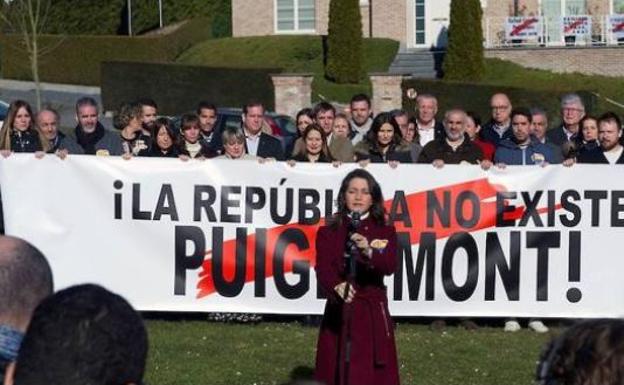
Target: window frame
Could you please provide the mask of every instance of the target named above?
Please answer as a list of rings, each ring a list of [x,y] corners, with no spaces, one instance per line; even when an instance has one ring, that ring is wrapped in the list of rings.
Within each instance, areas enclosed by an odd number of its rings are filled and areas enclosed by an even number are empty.
[[[317,23],[318,19],[317,14],[317,7],[318,5],[316,0],[313,1],[314,7],[314,29],[302,29],[299,27],[300,23],[299,16],[300,9],[299,8],[299,4],[300,0],[293,0],[294,10],[294,15],[293,20],[294,28],[291,30],[279,30],[278,9],[278,0],[273,0],[274,10],[274,33],[277,34],[289,35],[290,34],[317,34]]]

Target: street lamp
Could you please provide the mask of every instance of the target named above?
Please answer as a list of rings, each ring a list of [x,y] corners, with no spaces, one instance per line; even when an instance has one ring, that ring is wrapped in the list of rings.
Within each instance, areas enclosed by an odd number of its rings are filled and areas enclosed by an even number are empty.
[[[162,0],[158,0],[159,10],[159,26],[162,30],[163,26],[163,13]]]
[[[131,36],[132,36],[132,15],[131,0],[127,0],[128,22],[128,35]]]

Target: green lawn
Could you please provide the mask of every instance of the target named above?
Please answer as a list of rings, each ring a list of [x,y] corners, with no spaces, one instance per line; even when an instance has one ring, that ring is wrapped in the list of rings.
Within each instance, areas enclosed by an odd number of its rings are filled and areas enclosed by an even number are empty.
[[[317,328],[302,326],[295,322],[286,323],[268,322],[252,325],[227,324],[204,321],[173,321],[151,320],[147,322],[150,340],[150,354],[147,373],[147,383],[154,385],[283,384],[294,378],[305,378],[310,376],[313,370]],[[526,385],[532,382],[536,361],[543,345],[551,337],[523,330],[514,334],[505,333],[499,328],[483,327],[476,331],[469,331],[456,327],[449,327],[439,332],[432,331],[426,326],[399,322],[396,332],[402,383],[408,385],[416,384],[429,385]]]
[[[256,68],[281,68],[286,72],[305,72],[314,74],[313,91],[313,100],[327,99],[332,101],[347,102],[353,94],[360,92],[370,93],[370,82],[364,81],[355,85],[338,85],[323,78],[323,55],[322,38],[318,36],[266,36],[262,37],[230,38],[208,40],[191,47],[176,59],[178,63],[223,67]],[[463,86],[485,87],[488,92],[497,88],[517,89],[516,95],[527,95],[518,101],[524,105],[544,104],[543,98],[548,98],[547,109],[558,110],[557,97],[563,93],[584,91],[584,96],[589,102],[591,111],[598,112],[609,110],[624,113],[624,109],[607,101],[606,97],[624,104],[624,78],[570,74],[556,74],[548,71],[527,69],[513,63],[495,59],[486,59],[486,71],[482,80],[472,84],[437,81],[444,87],[448,88],[456,84]],[[364,39],[364,51],[363,60],[365,72],[385,72],[389,67],[398,49],[398,42],[387,39]],[[457,96],[453,92],[438,94],[441,99],[453,99],[453,103],[457,102]],[[474,95],[469,93],[459,105],[470,104]],[[538,98],[530,96],[542,94]],[[533,103],[528,99],[537,99]]]
[[[337,85],[324,79],[323,74],[323,49],[322,38],[318,36],[266,36],[263,37],[229,38],[209,40],[196,45],[187,50],[177,59],[178,63],[221,67],[252,68],[282,68],[286,72],[304,72],[313,73],[315,77],[313,84],[313,100],[326,99],[347,102],[353,94],[361,92],[370,93],[370,82],[366,80],[354,85]],[[385,72],[389,67],[398,49],[398,42],[387,39],[364,39],[363,65],[365,72]]]

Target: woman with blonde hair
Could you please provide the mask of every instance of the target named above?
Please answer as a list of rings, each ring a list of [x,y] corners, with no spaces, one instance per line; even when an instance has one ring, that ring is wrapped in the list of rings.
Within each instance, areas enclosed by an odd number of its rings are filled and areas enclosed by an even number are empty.
[[[32,109],[28,103],[22,100],[15,100],[10,104],[6,118],[0,130],[0,150],[3,151],[5,156],[10,152],[23,153],[31,153],[48,150],[49,144],[45,137],[35,127]]]

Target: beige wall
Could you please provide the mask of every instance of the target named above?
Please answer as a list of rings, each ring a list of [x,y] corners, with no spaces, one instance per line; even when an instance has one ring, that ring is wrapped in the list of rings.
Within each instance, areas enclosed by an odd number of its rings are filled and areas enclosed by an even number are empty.
[[[258,36],[275,34],[275,0],[232,0],[232,28],[234,37],[247,36]],[[327,34],[328,25],[329,7],[330,0],[316,0],[316,33],[324,35]],[[396,8],[394,3],[398,0],[376,0],[372,3],[380,3],[387,9],[391,4],[394,9],[399,9],[403,14],[402,29],[398,33],[390,31],[393,27],[390,25],[380,27],[380,31],[383,35],[378,37],[390,37],[401,40],[405,40],[405,6]],[[369,5],[361,5],[362,31],[364,37],[371,37],[371,31],[370,14],[371,10]]]
[[[373,17],[372,24],[372,36],[380,38],[388,38],[404,42],[406,41],[407,29],[407,16],[406,1],[402,0],[371,0],[372,13]]]
[[[246,36],[261,36],[274,34],[275,27],[274,24],[274,0],[232,0],[232,28],[233,36],[237,37]]]

